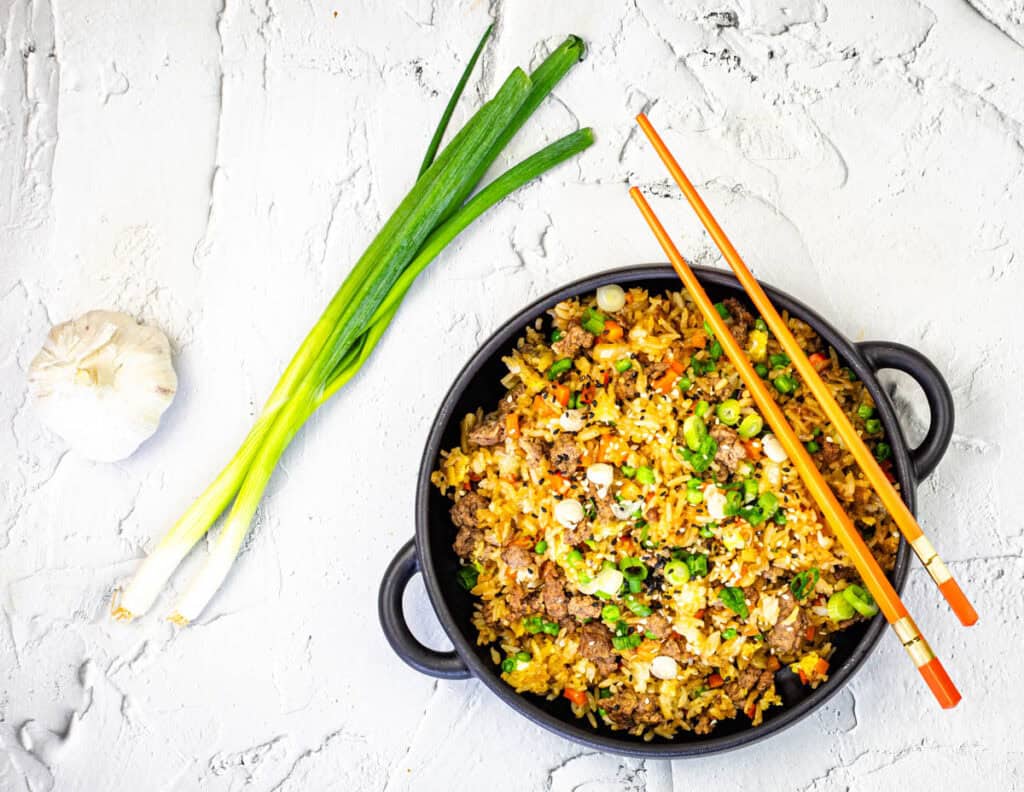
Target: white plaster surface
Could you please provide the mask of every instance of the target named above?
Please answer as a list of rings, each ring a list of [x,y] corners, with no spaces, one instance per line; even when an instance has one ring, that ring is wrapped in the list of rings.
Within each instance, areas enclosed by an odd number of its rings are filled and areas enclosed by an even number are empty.
[[[0,0],[0,790],[9,791],[346,790],[850,790],[1022,789],[1024,498],[1020,478],[1024,213],[1024,8],[1019,0],[765,0],[590,2],[236,0],[183,3],[154,0]],[[823,710],[778,737],[734,754],[676,763],[627,760],[586,751],[524,722],[475,682],[435,682],[408,669],[390,652],[376,623],[375,598],[380,572],[412,531],[413,488],[422,442],[448,383],[478,344],[512,312],[554,286],[596,270],[662,258],[626,194],[628,182],[644,186],[694,262],[722,264],[632,123],[643,108],[660,127],[759,275],[817,307],[852,338],[895,339],[923,350],[949,378],[959,410],[953,447],[920,494],[922,520],[982,612],[975,628],[961,629],[916,567],[906,600],[965,695],[958,710],[941,713],[888,635],[857,678]],[[587,39],[590,53],[512,146],[514,157],[583,123],[595,127],[600,141],[584,156],[515,196],[459,240],[419,281],[363,375],[309,425],[284,459],[234,574],[197,624],[178,632],[160,617],[205,550],[200,546],[153,613],[129,626],[109,621],[108,595],[232,453],[293,349],[381,221],[408,188],[433,125],[475,40],[492,17],[497,31],[468,99],[489,94],[513,64],[530,66],[569,31]],[[121,309],[162,326],[174,345],[181,390],[159,433],[125,463],[96,465],[76,457],[40,425],[26,401],[25,372],[50,325],[96,307]],[[920,438],[928,409],[912,385],[890,378],[908,432]],[[417,582],[407,597],[419,633],[444,644]]]

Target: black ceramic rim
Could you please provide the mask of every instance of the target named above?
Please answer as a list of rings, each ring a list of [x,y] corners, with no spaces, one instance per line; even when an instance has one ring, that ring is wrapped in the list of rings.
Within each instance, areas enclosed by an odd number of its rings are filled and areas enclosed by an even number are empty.
[[[551,732],[597,750],[638,757],[678,758],[723,752],[759,742],[795,724],[827,702],[851,679],[873,650],[887,625],[881,615],[876,616],[845,662],[831,670],[829,679],[800,702],[760,725],[734,734],[679,743],[665,740],[646,742],[616,738],[591,730],[586,721],[570,722],[549,714],[504,683],[495,667],[483,662],[473,650],[473,642],[464,635],[443,597],[429,542],[428,500],[431,486],[430,477],[439,456],[441,440],[450,421],[462,418],[452,414],[454,406],[484,363],[501,350],[533,320],[564,299],[591,292],[602,286],[614,283],[627,287],[643,286],[645,282],[676,277],[673,269],[665,263],[611,270],[573,282],[537,300],[507,321],[485,342],[464,367],[443,400],[431,430],[421,462],[416,494],[416,543],[419,565],[431,603],[439,620],[468,671],[517,712]],[[819,314],[780,290],[762,283],[775,306],[808,323],[858,376],[870,391],[892,447],[894,467],[904,500],[914,512],[916,480],[908,446],[889,399],[862,353]],[[704,286],[743,290],[731,274],[703,267],[692,268]],[[902,538],[890,578],[897,590],[902,592],[908,572],[909,546]]]

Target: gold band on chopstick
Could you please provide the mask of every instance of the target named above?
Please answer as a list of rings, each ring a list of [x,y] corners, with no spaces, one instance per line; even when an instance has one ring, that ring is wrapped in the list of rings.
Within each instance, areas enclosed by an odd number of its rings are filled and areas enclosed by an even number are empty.
[[[909,616],[905,616],[892,624],[893,628],[907,652],[915,664],[919,668],[934,659],[935,655],[930,647],[921,634],[917,626]]]
[[[939,556],[933,545],[923,533],[910,543],[914,551],[936,584],[940,585],[951,579],[952,575],[948,568]]]

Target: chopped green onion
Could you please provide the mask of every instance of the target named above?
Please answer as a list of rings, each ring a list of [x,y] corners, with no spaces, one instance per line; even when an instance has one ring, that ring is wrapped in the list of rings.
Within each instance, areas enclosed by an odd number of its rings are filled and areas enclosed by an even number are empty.
[[[469,591],[475,587],[477,583],[479,572],[474,566],[462,566],[456,574],[458,583],[464,590]]]
[[[765,519],[770,519],[775,515],[779,508],[779,499],[774,493],[766,491],[759,496],[758,501],[758,505],[763,513]]]
[[[761,363],[755,364],[755,371],[762,379],[767,377],[769,373],[769,370],[767,366]]]
[[[703,483],[701,479],[694,477],[687,480],[687,489],[690,491],[696,491],[701,489]]]
[[[543,619],[539,616],[534,616],[523,619],[523,626],[526,631],[532,634],[535,634],[541,632],[543,628]]]
[[[626,595],[623,599],[628,609],[637,616],[643,617],[650,616],[652,612],[650,607],[641,603],[636,600],[635,595],[631,593]]]
[[[694,372],[695,376],[711,373],[715,371],[715,365],[713,361],[699,358],[696,355],[691,358],[690,365]]]
[[[687,492],[686,498],[689,503],[695,505],[702,503],[704,499],[703,493],[698,490],[692,490]]]
[[[847,602],[861,615],[865,617],[871,617],[878,613],[878,606],[869,592],[862,587],[856,584],[852,584],[843,590],[842,593]]]
[[[618,636],[613,637],[612,642],[614,648],[620,651],[637,648],[642,642],[643,638],[637,634],[632,635]]]
[[[726,319],[730,319],[730,314],[728,310],[722,302],[714,303],[714,307],[718,313],[721,318]]]
[[[648,575],[648,569],[639,558],[625,557],[620,562],[618,567],[628,581],[636,580],[641,581],[645,580]]]
[[[545,621],[542,627],[542,631],[546,634],[553,636],[557,636],[559,634],[560,628],[558,624],[553,622]]]
[[[735,425],[739,419],[740,411],[740,403],[735,399],[729,399],[719,404],[716,410],[717,417],[725,424],[729,426]]]
[[[564,332],[560,329],[556,329],[552,331],[550,338],[551,344],[559,341],[565,336]]]
[[[689,569],[684,561],[674,560],[665,565],[663,572],[664,578],[673,585],[679,586],[689,581],[691,576]]]
[[[840,622],[852,618],[855,612],[854,608],[845,597],[842,591],[837,591],[830,596],[827,605],[827,612],[830,619],[835,622]]]
[[[751,478],[743,480],[742,484],[743,494],[743,500],[746,504],[752,501],[757,497],[759,490],[759,485],[757,480]]]
[[[555,380],[562,374],[570,370],[573,365],[573,360],[570,358],[562,358],[551,365],[546,374],[548,380]]]
[[[637,481],[648,485],[652,485],[656,482],[655,474],[652,468],[645,466],[641,466],[636,469],[635,476]]]
[[[781,353],[777,354],[773,354],[769,356],[769,363],[772,369],[784,367],[790,363],[790,358],[784,354]]]
[[[710,404],[705,400],[700,400],[696,405],[694,411],[696,416],[701,418],[708,413],[710,408]]]
[[[742,618],[747,618],[749,611],[742,588],[737,587],[727,586],[720,591],[718,596],[719,600],[735,613]]]
[[[865,423],[865,429],[868,433],[873,434],[880,432],[882,425],[880,420],[875,418],[870,418]]]
[[[603,621],[610,622],[617,622],[621,615],[620,609],[615,604],[608,604],[603,607],[601,611],[601,617]]]
[[[717,361],[723,353],[723,349],[719,341],[715,338],[708,347],[707,352],[709,358],[713,361]]]
[[[848,367],[844,367],[843,371],[846,375],[849,381],[853,382],[858,380],[856,373],[852,369]]]
[[[805,443],[806,450],[812,454],[816,453],[821,450],[821,446],[817,441],[812,440]]]
[[[797,600],[802,600],[813,591],[820,578],[820,572],[816,567],[799,573],[791,580],[789,587],[791,592]]]
[[[773,521],[778,525],[785,525],[787,521],[786,515],[781,509],[775,513],[773,517]]]
[[[583,313],[581,323],[584,329],[595,335],[599,335],[604,332],[607,319],[603,314],[591,308],[587,308]]]
[[[620,471],[624,477],[632,479],[637,473],[637,468],[631,466],[625,465],[620,466]]]
[[[875,456],[878,461],[884,461],[892,455],[892,450],[890,445],[883,442],[878,442],[875,447]]]
[[[704,439],[708,434],[707,426],[700,415],[695,414],[685,417],[683,424],[683,436],[688,448],[692,451],[698,451]]]
[[[615,363],[615,367],[618,373],[623,373],[631,368],[632,364],[631,360],[628,358],[622,358]]]
[[[548,543],[544,540],[540,540],[535,544],[534,549],[535,553],[542,554],[546,552],[548,548]]]
[[[750,439],[756,436],[763,430],[764,422],[760,415],[756,413],[751,413],[743,418],[738,427],[737,431],[740,436],[745,439]]]
[[[789,394],[796,390],[797,382],[793,378],[786,374],[781,374],[773,380],[773,384],[777,391],[783,394]]]
[[[718,525],[715,523],[709,523],[709,524],[702,526],[699,531],[700,536],[704,538],[710,538],[715,536],[714,529]]]
[[[692,385],[692,381],[687,377],[683,376],[678,380],[677,385],[680,390],[684,392],[688,390]]]
[[[723,639],[728,640],[734,639],[738,635],[738,631],[734,628],[730,627],[723,631],[721,635]]]
[[[763,331],[767,331],[767,325],[761,317],[758,317],[755,321],[754,326],[756,330]]]
[[[701,553],[693,553],[685,557],[684,561],[690,574],[691,578],[703,577],[708,574],[708,555]]]

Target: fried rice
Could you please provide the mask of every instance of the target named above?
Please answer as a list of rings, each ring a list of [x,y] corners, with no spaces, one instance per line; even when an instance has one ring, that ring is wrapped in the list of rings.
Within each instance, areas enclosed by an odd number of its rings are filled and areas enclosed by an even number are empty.
[[[650,739],[690,731],[706,735],[719,722],[742,715],[758,726],[768,708],[782,703],[774,685],[778,675],[792,673],[812,687],[827,679],[833,634],[872,613],[873,606],[839,542],[824,525],[794,467],[761,419],[742,381],[686,293],[654,294],[631,288],[620,310],[600,312],[594,296],[564,301],[530,327],[507,358],[506,394],[494,408],[465,416],[460,447],[445,451],[431,481],[453,499],[454,548],[464,562],[458,579],[476,598],[473,623],[506,682],[519,692],[568,699],[575,716]],[[763,323],[736,299],[715,305],[772,389],[791,424],[884,569],[892,569],[899,540],[893,522]],[[867,389],[805,323],[786,317],[790,328],[839,402],[886,468],[891,453]]]

